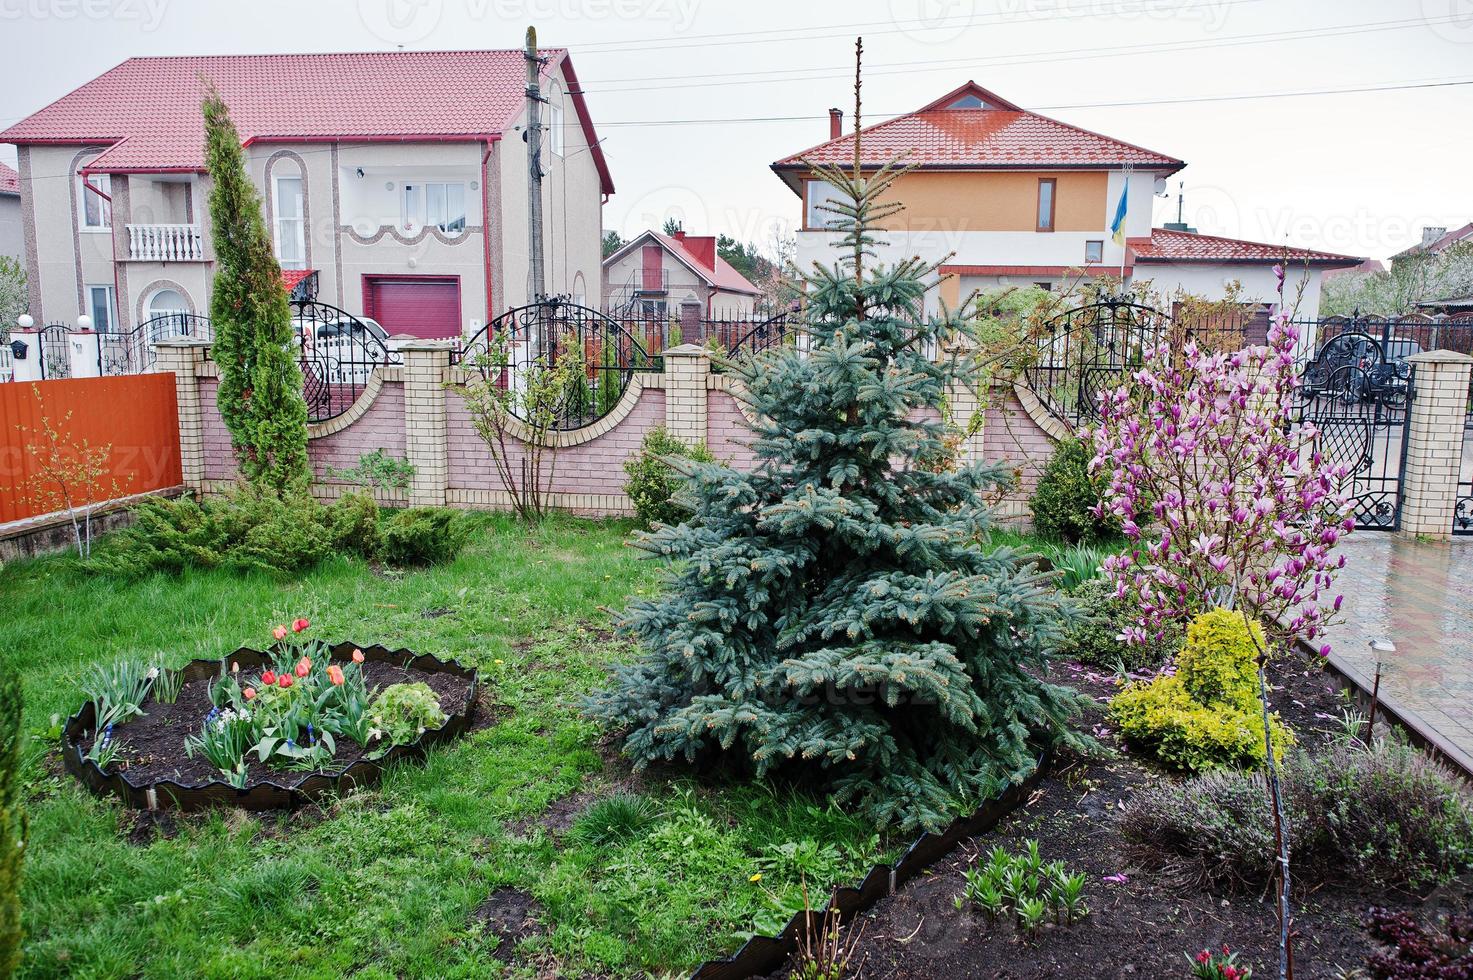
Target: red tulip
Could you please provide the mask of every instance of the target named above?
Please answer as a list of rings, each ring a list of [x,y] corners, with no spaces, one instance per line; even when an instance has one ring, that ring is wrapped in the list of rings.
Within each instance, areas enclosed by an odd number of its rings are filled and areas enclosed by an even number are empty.
[[[272,670],[265,670],[261,676],[261,683],[266,686],[271,686],[276,682],[277,676]]]
[[[255,698],[256,692],[254,688],[248,686],[242,691],[243,695],[246,700],[251,700]]]
[[[331,683],[335,686],[341,686],[345,681],[344,675],[341,668],[335,664],[327,667],[327,673]]]
[[[278,678],[278,686],[283,689],[286,689],[292,687],[294,682],[290,676],[285,673]]]
[[[307,629],[310,625],[309,619],[299,618],[293,621],[292,626],[292,631],[299,633]]]
[[[305,678],[309,674],[311,667],[311,661],[304,655],[295,667],[296,676]]]
[[[288,630],[285,625],[277,625],[272,631],[273,635],[278,641],[282,640],[287,636]]]
[[[362,664],[365,659],[363,652],[359,649],[355,648],[352,653],[352,661],[357,664]]]

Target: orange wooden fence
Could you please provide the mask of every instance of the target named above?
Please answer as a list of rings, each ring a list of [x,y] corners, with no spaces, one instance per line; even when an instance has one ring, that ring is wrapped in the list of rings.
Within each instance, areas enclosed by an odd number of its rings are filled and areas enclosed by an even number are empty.
[[[58,434],[57,449],[62,457],[75,459],[82,446],[94,451],[105,449],[109,473],[98,481],[96,501],[175,486],[182,482],[176,398],[173,373],[0,384],[0,524],[54,510],[53,486],[45,483],[45,461],[52,456],[52,442],[46,435],[47,424]]]

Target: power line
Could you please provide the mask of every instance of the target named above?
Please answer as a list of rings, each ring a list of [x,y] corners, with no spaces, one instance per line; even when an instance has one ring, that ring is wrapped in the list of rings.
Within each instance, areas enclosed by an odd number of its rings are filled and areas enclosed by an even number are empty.
[[[1000,67],[1021,64],[1041,64],[1154,54],[1184,52],[1256,44],[1320,39],[1422,27],[1460,21],[1456,14],[1438,18],[1412,18],[1231,36],[1217,39],[1150,42],[1112,46],[1108,48],[1097,46],[1058,50],[1039,50],[987,57],[936,59],[884,63],[867,69],[868,76],[954,70],[957,66],[980,67]],[[681,88],[724,86],[737,77],[750,79],[747,85],[792,81],[813,81],[849,77],[849,69],[836,66],[804,69],[778,69],[744,72],[723,72],[718,80],[709,73],[594,80],[583,83],[582,90],[598,94],[663,89],[670,82],[681,82]],[[626,85],[625,82],[659,82],[655,85]]]

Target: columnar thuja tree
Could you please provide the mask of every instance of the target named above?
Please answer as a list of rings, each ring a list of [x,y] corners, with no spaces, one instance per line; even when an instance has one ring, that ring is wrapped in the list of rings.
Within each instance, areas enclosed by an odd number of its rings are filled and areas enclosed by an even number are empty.
[[[853,804],[878,823],[933,828],[1032,771],[1042,743],[1068,734],[1074,696],[1037,679],[1059,637],[1059,617],[1049,581],[1016,552],[979,550],[976,540],[991,518],[978,492],[1002,479],[1002,469],[981,465],[938,472],[926,462],[944,456],[944,426],[937,420],[948,384],[963,380],[968,367],[931,361],[922,351],[948,348],[970,328],[957,316],[917,319],[931,267],[914,258],[888,267],[870,264],[875,220],[895,206],[879,203],[897,174],[889,167],[869,175],[820,170],[847,201],[831,206],[847,259],[807,276],[806,354],[786,345],[728,368],[741,379],[752,413],[753,471],[671,459],[690,484],[677,498],[694,512],[687,521],[635,537],[638,548],[677,562],[661,595],[629,606],[620,627],[642,647],[642,659],[616,670],[612,686],[591,698],[589,712],[622,734],[624,749],[640,767],[655,760],[734,761],[760,776],[783,768]]]
[[[242,473],[248,480],[282,491],[304,489],[310,479],[307,454],[307,410],[303,395],[303,378],[295,356],[290,308],[262,211],[260,197],[250,180],[238,135],[224,102],[212,89],[203,103],[206,132],[206,160],[211,179],[210,209],[216,265],[211,311],[214,340],[212,356],[220,369],[218,404]]]
[[[1342,602],[1331,594],[1333,575],[1345,562],[1333,546],[1355,526],[1345,488],[1346,467],[1329,463],[1321,454],[1313,424],[1291,425],[1291,408],[1299,380],[1294,355],[1297,336],[1283,303],[1283,268],[1276,267],[1281,302],[1264,345],[1229,353],[1206,351],[1189,342],[1177,351],[1168,342],[1144,352],[1144,363],[1124,385],[1100,396],[1101,423],[1092,432],[1096,454],[1092,465],[1105,470],[1109,482],[1101,508],[1120,520],[1132,547],[1104,563],[1120,595],[1139,608],[1139,619],[1128,635],[1139,642],[1165,625],[1213,607],[1231,608],[1267,631],[1268,641],[1258,649],[1258,676],[1265,731],[1265,762],[1276,820],[1280,871],[1281,973],[1288,971],[1289,901],[1289,842],[1271,737],[1266,669],[1270,646],[1317,639]]]

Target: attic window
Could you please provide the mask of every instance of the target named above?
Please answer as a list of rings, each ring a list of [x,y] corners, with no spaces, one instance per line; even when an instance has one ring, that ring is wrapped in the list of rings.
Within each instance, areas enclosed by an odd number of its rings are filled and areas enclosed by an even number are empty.
[[[973,94],[967,94],[955,100],[946,107],[952,109],[983,109],[987,108],[986,104],[977,96]]]

